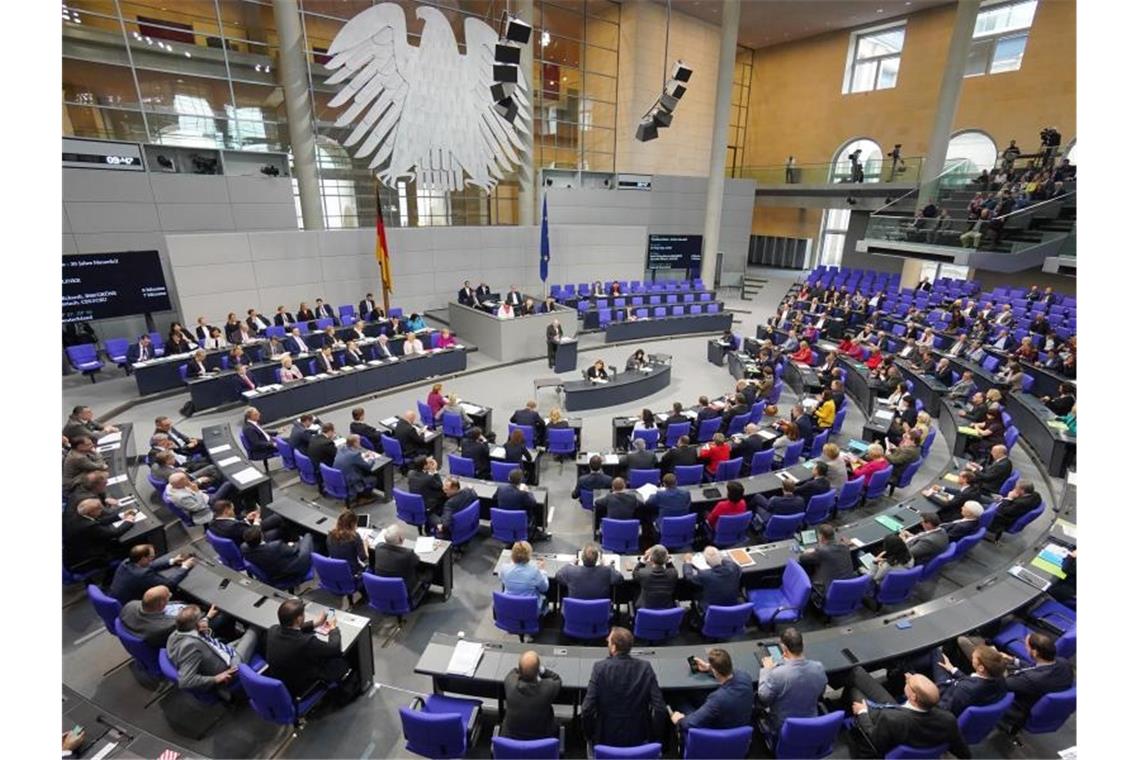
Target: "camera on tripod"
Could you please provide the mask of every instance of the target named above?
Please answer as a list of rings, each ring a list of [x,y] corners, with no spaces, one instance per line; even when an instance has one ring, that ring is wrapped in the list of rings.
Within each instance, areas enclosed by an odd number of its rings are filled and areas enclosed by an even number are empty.
[[[1051,127],[1046,127],[1040,131],[1041,144],[1045,147],[1058,147],[1061,142],[1061,135],[1059,131]]]

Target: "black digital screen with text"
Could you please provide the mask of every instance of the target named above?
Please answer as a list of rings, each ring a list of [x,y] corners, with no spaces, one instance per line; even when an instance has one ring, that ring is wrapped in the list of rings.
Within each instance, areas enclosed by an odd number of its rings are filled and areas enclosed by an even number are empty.
[[[647,270],[656,270],[680,269],[691,272],[700,269],[703,236],[699,235],[654,235],[650,234],[648,240]]]
[[[62,307],[64,323],[103,319],[171,310],[171,305],[158,251],[151,250],[62,256]]]

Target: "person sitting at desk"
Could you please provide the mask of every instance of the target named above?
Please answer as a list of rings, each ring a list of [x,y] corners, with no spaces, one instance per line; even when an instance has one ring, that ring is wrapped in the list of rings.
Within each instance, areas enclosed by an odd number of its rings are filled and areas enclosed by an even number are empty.
[[[898,534],[906,543],[916,565],[924,565],[936,556],[946,550],[949,545],[948,535],[941,525],[941,519],[938,514],[931,512],[921,512],[920,532],[912,534],[909,530],[901,530]]]
[[[491,298],[491,290],[485,282],[480,282],[479,286],[475,290],[475,300],[478,305]]]
[[[839,364],[838,353],[835,351],[829,351],[821,364],[817,367],[817,371],[822,378],[838,377]]]
[[[958,412],[959,416],[964,418],[966,422],[979,422],[984,419],[988,408],[988,403],[985,395],[979,390],[970,396],[965,409]]]
[[[384,317],[384,312],[375,301],[372,294],[368,293],[363,300],[359,302],[357,312],[359,319],[369,322],[374,322],[378,321]]]
[[[907,700],[900,710],[886,708],[899,708],[893,696],[859,665],[849,672],[849,684],[844,694],[844,701],[848,702],[858,730],[850,733],[858,757],[879,757],[902,744],[923,748],[947,744],[951,753],[960,758],[970,758],[970,750],[963,740],[956,719],[952,714],[938,706],[939,689],[927,676],[911,673],[906,675],[905,693]]]
[[[998,537],[1022,517],[1039,507],[1042,502],[1042,496],[1037,493],[1033,484],[1020,479],[1005,497],[999,501],[994,519],[989,530]]]
[[[508,462],[517,463],[525,462],[528,463],[533,463],[533,458],[526,444],[525,436],[522,430],[517,428],[512,431],[504,445],[504,460]]]
[[[314,416],[310,413],[303,413],[292,425],[287,439],[289,444],[294,451],[298,451],[305,455],[310,456],[308,451],[309,443],[319,430],[319,426],[314,424]]]
[[[864,348],[861,346],[858,338],[853,339],[845,337],[838,345],[838,351],[844,355],[849,357],[857,361],[862,361],[865,354]]]
[[[815,718],[818,712],[818,703],[827,685],[827,674],[821,662],[807,659],[804,654],[804,644],[802,634],[794,627],[790,626],[782,629],[779,639],[780,659],[777,663],[769,654],[762,657],[762,665],[757,682],[756,699],[763,713],[760,720],[771,733],[778,735],[786,718]]]
[[[570,428],[570,423],[568,419],[563,418],[561,410],[557,407],[552,407],[548,417],[545,421],[546,430],[555,429],[566,429]]]
[[[308,572],[311,566],[313,535],[307,533],[296,543],[287,543],[281,540],[265,541],[261,527],[256,524],[245,529],[241,549],[244,558],[255,565],[268,577],[271,584],[276,584],[293,579]]]
[[[262,334],[272,323],[265,316],[261,314],[254,308],[247,309],[247,316],[245,323],[253,334]]]
[[[637,349],[627,360],[625,367],[625,371],[629,372],[633,371],[637,371],[643,368],[647,365],[646,355],[643,349]]]
[[[322,319],[327,318],[332,319],[336,319],[336,315],[331,305],[324,302],[322,298],[317,298],[315,302],[314,313],[317,319]]]
[[[476,426],[469,429],[460,443],[462,457],[472,459],[475,472],[475,477],[481,479],[488,479],[490,475],[490,448],[487,440],[484,436],[482,429]]]
[[[897,483],[906,467],[920,459],[921,455],[922,436],[916,427],[902,435],[898,446],[888,445],[888,452],[885,456],[886,460],[893,466],[892,480]]]
[[[833,426],[836,413],[836,405],[831,391],[828,387],[821,391],[820,402],[816,407],[813,413],[815,430],[823,431],[828,430]]]
[[[811,365],[813,351],[807,341],[800,341],[797,349],[789,357],[790,361]]]
[[[400,444],[403,455],[406,459],[413,459],[420,455],[431,455],[431,446],[424,440],[424,430],[416,424],[417,417],[415,411],[409,410],[397,419],[393,429],[392,435]]]
[[[801,439],[801,429],[796,423],[786,420],[778,420],[775,424],[780,434],[773,442],[772,448],[780,457],[782,462],[783,455],[789,445]]]
[[[579,477],[570,497],[578,500],[582,491],[610,490],[612,486],[613,478],[602,471],[603,460],[601,456],[594,454],[588,461],[589,472]]]
[[[967,468],[975,472],[977,476],[976,481],[981,488],[990,493],[996,493],[1010,476],[1013,470],[1012,462],[1008,456],[1008,448],[1003,444],[997,444],[990,449],[990,463],[984,467],[973,462],[967,463]]]
[[[731,455],[731,450],[723,433],[718,432],[714,434],[713,439],[698,451],[698,459],[705,463],[706,473],[710,480],[715,476],[720,463],[729,459]]]
[[[457,295],[457,299],[460,304],[470,307],[475,307],[475,291],[471,286],[470,281],[465,280],[462,288],[460,288]]]
[[[622,458],[622,463],[628,470],[637,469],[653,469],[657,468],[657,461],[655,453],[647,450],[647,446],[646,441],[642,438],[634,438],[631,443],[631,449],[629,453]]]
[[[420,456],[413,461],[413,468],[408,474],[408,485],[409,491],[422,497],[427,511],[434,514],[438,514],[445,499],[442,480],[438,468],[438,464],[433,457]]]
[[[701,590],[694,601],[693,612],[698,618],[703,616],[703,611],[710,606],[732,606],[738,604],[740,597],[741,571],[740,566],[730,559],[726,559],[722,552],[714,546],[708,546],[703,551],[703,557],[708,569],[698,569],[692,564],[693,554],[685,554],[682,570],[684,579]]]
[[[268,353],[270,359],[278,359],[288,353],[285,349],[281,340],[280,340],[275,336],[269,336]]]
[[[294,326],[284,340],[283,345],[288,352],[295,356],[299,356],[309,353],[310,349],[301,334],[300,328]]]
[[[433,419],[439,419],[442,409],[446,404],[446,400],[442,393],[443,383],[434,383],[426,399],[426,405],[430,408]]]
[[[589,295],[592,297],[605,297],[606,293],[601,282],[596,280],[591,287]]]
[[[336,374],[339,370],[336,361],[333,357],[332,350],[329,346],[323,346],[317,353],[315,360],[315,366],[317,374]]]
[[[345,480],[349,503],[354,506],[360,506],[374,501],[377,497],[373,490],[377,484],[377,477],[372,474],[372,465],[371,454],[367,455],[362,445],[360,435],[350,434],[346,439],[344,446],[336,451],[331,466],[340,471]]]
[[[979,520],[985,510],[979,502],[973,500],[965,502],[960,511],[960,518],[942,524],[950,542],[955,542],[977,531],[980,526]]]
[[[932,485],[929,489],[923,491],[923,495],[930,501],[937,505],[940,518],[945,519],[952,519],[958,515],[963,505],[969,501],[986,502],[985,492],[977,482],[978,475],[974,470],[966,469],[958,474],[957,478],[960,488],[945,487],[939,484]]]
[[[356,516],[350,509],[343,509],[337,518],[336,525],[329,533],[326,541],[327,553],[330,558],[344,560],[348,565],[355,578],[359,578],[368,564],[368,552],[360,535],[357,530],[357,521]]]
[[[995,383],[1010,386],[1010,390],[1015,391],[1021,391],[1024,377],[1024,373],[1021,368],[1020,363],[1012,359],[995,375]]]
[[[226,688],[236,677],[238,665],[252,661],[257,641],[257,629],[250,625],[239,640],[224,643],[214,638],[210,629],[210,615],[204,613],[197,605],[189,604],[182,608],[175,617],[175,631],[170,635],[165,647],[168,657],[178,672],[178,688],[186,690],[211,690],[223,701],[233,700]],[[216,612],[212,606],[210,612]]]
[[[242,432],[250,448],[249,457],[256,460],[269,456],[276,455],[277,451],[272,435],[261,427],[260,423],[261,413],[256,407],[249,407],[244,411]]]
[[[1057,656],[1055,639],[1047,633],[1031,632],[1024,638],[1024,645],[1030,656],[1030,663],[1009,655],[1001,655],[1006,662],[1009,672],[1005,679],[1005,687],[1016,696],[1008,715],[1018,725],[1042,696],[1071,688],[1073,681],[1073,668],[1071,662]],[[960,636],[957,641],[961,653],[972,661],[974,650],[984,645],[984,639],[974,636]]]
[[[406,332],[404,320],[397,316],[390,316],[387,322],[381,328],[382,334],[390,338],[394,338]]]
[[[287,328],[292,325],[297,321],[292,313],[286,311],[284,305],[279,305],[276,310],[274,318],[274,325]]]
[[[1067,382],[1063,382],[1059,384],[1058,395],[1054,397],[1047,396],[1042,396],[1041,400],[1047,408],[1059,417],[1063,417],[1073,410],[1076,404],[1075,395],[1075,386]]]
[[[337,451],[335,440],[337,436],[334,423],[326,421],[320,425],[320,429],[310,438],[307,448],[307,455],[312,461],[313,467],[319,471],[319,466],[324,465],[328,467],[333,467]]]
[[[147,361],[155,358],[155,352],[149,335],[143,334],[127,350],[126,358],[128,366],[143,361]]]
[[[1005,424],[1003,420],[1001,406],[996,403],[990,403],[986,410],[985,417],[981,422],[973,423],[976,433],[975,440],[967,447],[967,454],[976,460],[984,460],[995,445],[1004,444]]]
[[[404,346],[404,355],[421,355],[426,353],[423,343],[414,332],[407,332]]]
[[[870,354],[865,363],[868,369],[873,371],[881,367],[883,363],[884,357],[879,346],[872,346],[870,350]]]
[[[646,509],[655,516],[656,523],[659,527],[662,519],[668,517],[681,517],[687,515],[691,510],[691,496],[688,491],[677,487],[677,479],[674,473],[666,473],[662,478],[662,486],[645,501]]]
[[[317,315],[311,310],[305,302],[301,302],[297,311],[296,314],[297,321],[303,323],[312,322],[317,319]]]
[[[523,408],[516,410],[512,415],[509,421],[511,424],[521,426],[530,426],[533,430],[534,442],[537,443],[545,440],[545,434],[546,422],[537,411],[537,403],[532,399],[526,402]]]
[[[695,656],[693,661],[697,671],[711,673],[718,685],[717,689],[708,694],[699,706],[682,701],[676,706],[686,708],[688,713],[675,708],[671,715],[671,721],[677,726],[681,736],[685,737],[687,730],[695,728],[721,730],[750,726],[752,717],[752,700],[754,688],[751,676],[744,671],[734,669],[731,656],[725,649],[717,647],[709,650],[707,661]]]
[[[1037,350],[1033,344],[1032,340],[1028,335],[1021,339],[1017,348],[1012,352],[1012,356],[1017,358],[1018,360],[1031,362],[1036,360],[1037,354]]]
[[[663,454],[659,465],[663,473],[675,472],[677,467],[695,465],[699,463],[699,453],[697,447],[690,444],[690,436],[682,435],[677,441],[676,445]]]
[[[278,624],[271,627],[266,633],[266,660],[273,677],[281,681],[294,699],[299,699],[320,684],[339,690],[339,699],[346,701],[360,691],[355,680],[353,671],[341,650],[341,636],[335,616],[330,619],[324,610],[312,621],[305,621],[305,600],[292,598],[281,603],[277,612]],[[314,630],[327,625],[328,630],[324,640],[317,636]]]
[[[322,330],[317,336],[318,347],[323,348],[339,348],[344,346],[344,342],[338,338],[334,327],[330,325]]]
[[[529,316],[538,313],[537,308],[532,298],[528,297],[516,309],[517,316]]]
[[[216,328],[208,324],[205,317],[199,316],[196,320],[196,324],[192,332],[197,342],[201,343],[208,339]]]
[[[109,590],[110,594],[122,604],[142,598],[146,591],[157,586],[176,588],[194,565],[194,558],[183,554],[158,560],[152,544],[138,544],[130,548],[127,559],[116,568]],[[165,576],[160,572],[173,567],[178,569],[173,573]]]
[[[669,425],[680,424],[691,425],[690,417],[686,415],[683,405],[679,402],[673,402],[671,414],[667,417],[664,423],[667,429]]]
[[[958,334],[954,342],[947,348],[945,353],[949,356],[954,357],[964,356],[967,352],[969,347],[966,333],[963,332]]]
[[[207,377],[220,371],[216,369],[210,369],[206,367],[206,352],[202,350],[196,350],[192,356],[191,361],[186,364],[186,377],[189,379],[194,379]]]
[[[640,591],[637,600],[634,605],[635,609],[669,609],[675,607],[675,592],[678,576],[676,569],[669,561],[669,554],[664,546],[658,544],[649,548],[639,560],[633,571],[634,580],[638,583]]]
[[[416,312],[412,312],[406,323],[406,330],[410,332],[417,332],[429,329],[428,328],[422,316]]]
[[[187,353],[197,348],[197,342],[190,340],[189,336],[178,327],[177,329],[172,328],[171,332],[168,336],[165,346],[167,355],[179,355]]]
[[[794,492],[806,502],[816,495],[824,494],[832,488],[831,484],[828,478],[828,464],[821,459],[813,464],[811,477],[796,484]]]
[[[511,470],[508,476],[508,483],[498,486],[494,495],[494,500],[498,508],[506,510],[525,511],[527,515],[528,533],[534,541],[551,539],[550,534],[541,531],[537,526],[544,506],[539,504],[524,482],[523,470],[516,468]]]
[[[365,323],[361,320],[357,320],[350,329],[350,331],[347,337],[347,341],[364,341],[368,337],[365,331]]]
[[[593,382],[608,382],[609,378],[603,359],[597,359],[593,364],[586,372],[587,379]]]
[[[616,477],[612,480],[610,493],[600,499],[595,499],[594,508],[596,518],[599,522],[605,518],[620,520],[630,520],[640,518],[642,510],[642,503],[640,495],[636,491],[626,490],[626,480],[620,477]]]
[[[97,499],[87,499],[80,502],[76,507],[65,512],[63,524],[63,565],[70,569],[81,568],[85,570],[105,566],[113,557],[122,556],[123,548],[118,542],[118,538],[133,528],[133,523],[125,520],[115,513],[105,513],[103,506]],[[134,509],[126,509],[124,515],[130,517],[138,512]]]
[[[373,349],[378,360],[384,361],[396,358],[389,346],[389,340],[387,336],[382,334],[378,337]]]
[[[249,326],[243,322],[238,322],[235,329],[232,334],[227,334],[227,337],[230,342],[237,345],[245,345],[256,342],[257,338],[251,330]]]
[[[449,477],[443,480],[443,492],[445,499],[438,515],[431,513],[427,513],[427,519],[437,537],[442,538],[449,538],[455,514],[478,500],[478,494],[471,487],[463,487],[458,479],[454,477]]]
[[[748,423],[745,427],[742,436],[739,441],[732,446],[730,458],[742,458],[745,468],[750,468],[754,454],[767,448],[767,439],[760,435],[760,427],[753,423]]]
[[[202,347],[207,350],[218,350],[226,348],[229,343],[222,335],[222,331],[218,328],[210,328],[209,335],[201,343]]]
[[[279,515],[268,515],[263,520],[259,509],[251,509],[239,518],[233,502],[225,499],[217,499],[212,506],[213,518],[205,528],[215,535],[228,539],[240,546],[244,540],[244,530],[252,525],[257,525],[261,527],[264,539],[273,541],[279,539],[285,526],[284,518]]]
[[[732,421],[739,416],[748,416],[750,413],[750,406],[744,394],[742,393],[737,393],[726,400],[732,405],[726,405],[722,415],[722,422],[720,428],[721,432],[726,433],[731,426]]]
[[[863,463],[852,471],[851,479],[856,479],[863,476],[869,482],[870,476],[879,471],[891,467],[890,463],[885,457],[883,448],[879,443],[874,443],[869,446],[863,459]]]
[[[432,566],[425,564],[421,564],[413,549],[404,546],[405,541],[402,527],[396,522],[385,527],[382,534],[383,542],[376,546],[373,571],[378,576],[389,578],[401,578],[404,582],[409,602],[413,607],[418,603],[431,584],[433,573]]]
[[[75,507],[80,502],[87,499],[98,499],[104,508],[108,510],[117,508],[119,503],[117,499],[111,498],[107,490],[108,486],[108,475],[106,471],[97,470],[84,473],[72,483],[72,487],[68,500],[68,506]]]
[[[452,348],[457,345],[457,341],[448,328],[443,328],[440,333],[437,344],[437,349],[443,349]]]
[[[821,458],[817,461],[824,463],[827,467],[826,477],[830,487],[835,490],[836,494],[840,493],[847,481],[848,475],[847,463],[841,455],[840,447],[834,443],[828,442],[823,446]]]
[[[798,437],[791,440],[801,440],[809,441],[814,434],[814,425],[812,415],[808,414],[801,403],[796,403],[791,407],[789,416],[791,421],[798,429]]]
[[[472,422],[470,417],[467,413],[459,399],[453,394],[447,394],[444,405],[440,410],[440,418],[442,419],[443,414],[453,414],[458,416],[461,420],[462,425],[465,429],[471,426]]]
[[[524,299],[521,293],[517,289],[516,285],[512,284],[508,292],[504,298],[504,302],[515,308],[517,310],[523,303]]]
[[[166,608],[171,598],[170,589],[163,585],[158,585],[148,589],[141,598],[125,603],[119,614],[119,619],[124,627],[154,649],[164,649],[169,638],[176,628],[175,616],[166,612]],[[206,617],[212,622],[218,619],[216,607],[212,607]]]
[[[548,295],[543,302],[538,308],[538,313],[548,314],[551,313],[555,313],[558,309],[558,305],[554,297]]]
[[[822,596],[826,594],[828,587],[833,580],[846,580],[855,576],[850,549],[846,542],[837,540],[834,527],[829,523],[822,523],[817,529],[818,544],[800,554],[800,562],[811,578],[814,591]]]
[[[948,394],[949,398],[954,399],[966,399],[972,396],[977,392],[977,388],[974,382],[974,376],[971,370],[964,370],[958,382],[950,386]]]
[[[709,529],[714,532],[720,517],[731,515],[741,514],[747,511],[747,504],[744,498],[744,487],[739,481],[733,480],[726,483],[726,498],[717,502],[706,518]]]
[[[560,736],[552,705],[561,690],[561,678],[557,673],[541,665],[539,657],[534,651],[528,650],[519,656],[518,665],[509,672],[504,680],[505,710],[499,734],[504,738],[520,741],[530,741]]]
[[[241,346],[234,346],[228,353],[228,360],[231,368],[235,370],[239,367],[248,366],[252,363],[249,358],[245,353]]]
[[[189,516],[195,525],[204,525],[210,521],[212,512],[211,507],[216,500],[229,498],[230,493],[235,490],[233,484],[225,483],[211,496],[207,496],[193,480],[185,472],[175,472],[170,478],[163,492],[163,498],[176,506]]]
[[[354,339],[349,339],[341,358],[342,366],[359,366],[365,364],[368,360]]]
[[[622,576],[615,566],[599,564],[600,551],[596,544],[587,543],[582,547],[579,557],[574,563],[562,565],[554,579],[567,589],[565,597],[582,600],[609,599],[613,596],[613,588],[621,584]]]
[[[547,612],[548,601],[545,595],[549,588],[549,580],[545,572],[545,562],[541,559],[532,564],[532,546],[526,541],[518,541],[512,546],[510,554],[511,562],[499,572],[504,593],[520,596],[535,596],[540,617]]]
[[[196,466],[192,469],[179,466],[175,452],[167,450],[152,452],[150,456],[152,463],[150,469],[150,477],[165,484],[173,474],[180,471],[188,474],[192,480],[202,487],[208,486],[215,482],[220,482],[222,477],[220,472],[214,465]]]
[[[770,498],[758,493],[752,499],[752,510],[761,526],[765,525],[773,515],[789,515],[805,512],[805,502],[803,498],[795,493],[796,483],[789,479],[781,480],[781,493]]]
[[[921,336],[917,341],[917,346],[922,347],[933,348],[935,339],[935,334],[933,328],[926,327]]]
[[[873,583],[880,585],[884,577],[894,571],[910,569],[914,566],[914,560],[904,540],[895,534],[888,534],[883,541],[882,551],[874,556],[874,565],[869,569],[860,567],[861,574],[871,575]]]

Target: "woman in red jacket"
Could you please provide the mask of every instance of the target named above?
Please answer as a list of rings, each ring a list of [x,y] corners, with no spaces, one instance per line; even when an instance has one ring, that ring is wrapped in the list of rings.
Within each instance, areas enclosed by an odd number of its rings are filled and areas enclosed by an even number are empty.
[[[871,349],[871,354],[866,361],[866,366],[870,369],[875,369],[879,367],[883,360],[882,352],[878,346],[873,346]]]
[[[731,450],[723,434],[718,432],[714,436],[711,442],[710,442],[700,449],[698,453],[698,458],[706,463],[706,471],[711,476],[715,476],[719,464],[723,461],[728,460],[731,456]]]
[[[811,364],[812,352],[810,346],[806,341],[801,341],[798,349],[794,353],[790,355],[790,359],[795,362]]]
[[[863,465],[853,471],[850,479],[856,479],[860,477],[866,477],[865,486],[874,473],[891,467],[890,462],[885,458],[883,447],[877,443],[869,446],[867,452]]]
[[[707,521],[710,527],[715,530],[717,522],[721,516],[740,514],[746,511],[747,507],[744,497],[744,487],[739,481],[731,481],[726,484],[727,498],[718,502],[708,516]]]

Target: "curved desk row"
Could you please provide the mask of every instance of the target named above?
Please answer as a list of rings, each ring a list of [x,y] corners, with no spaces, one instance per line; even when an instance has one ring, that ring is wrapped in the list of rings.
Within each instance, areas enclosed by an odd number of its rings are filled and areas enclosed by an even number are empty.
[[[660,317],[641,320],[609,323],[605,331],[605,342],[609,343],[644,339],[658,337],[664,337],[714,332],[721,333],[732,328],[732,313],[722,313],[698,314],[682,316]]]
[[[197,753],[146,731],[111,714],[73,689],[62,685],[62,732],[66,733],[77,725],[82,727],[84,732],[84,742],[72,756],[106,758],[112,760],[119,758],[156,758],[165,756],[170,751],[183,758],[194,757]]]
[[[272,480],[258,464],[249,460],[244,448],[235,442],[233,433],[228,423],[202,427],[202,443],[210,460],[222,473],[226,479],[240,494],[253,494],[253,498],[260,506],[268,505],[273,499]]]
[[[161,554],[166,551],[165,525],[156,515],[152,509],[148,498],[143,498],[134,485],[130,463],[135,457],[135,445],[132,437],[133,426],[130,422],[117,425],[121,435],[118,441],[100,444],[96,449],[103,455],[108,467],[108,495],[120,501],[119,512],[132,507],[144,516],[137,520],[129,530],[117,539],[124,548],[148,542],[155,546],[156,553]],[[102,436],[102,440],[106,441],[108,436]]]
[[[724,311],[724,302],[715,300],[711,295],[706,299],[701,299],[685,302],[628,304],[621,306],[579,309],[578,314],[582,321],[582,328],[588,330],[598,329],[601,325],[601,311],[608,310],[615,321],[622,321],[628,319],[628,315],[633,314],[639,319],[659,319],[665,317],[719,313]],[[658,308],[663,310],[660,316],[653,316]]]
[[[651,367],[648,372],[636,371],[619,373],[607,382],[595,383],[587,380],[567,382],[563,384],[566,411],[577,411],[593,409],[627,403],[663,390],[669,386],[671,379],[671,366],[666,364],[659,364]]]
[[[139,395],[145,395],[180,388],[185,384],[179,372],[179,367],[191,360],[192,353],[166,355],[144,362],[135,363],[131,367]],[[260,340],[255,342],[242,345],[243,351],[249,355],[252,361],[260,361],[263,354],[267,353],[268,341]],[[232,346],[224,349],[206,351],[205,365],[210,369],[221,368],[222,357],[227,355]]]

